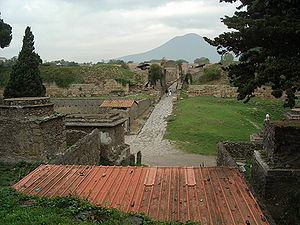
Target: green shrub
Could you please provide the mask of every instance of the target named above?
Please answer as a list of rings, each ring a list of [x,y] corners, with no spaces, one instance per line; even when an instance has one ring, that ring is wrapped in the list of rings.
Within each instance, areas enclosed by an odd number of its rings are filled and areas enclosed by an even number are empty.
[[[82,83],[83,81],[82,77],[81,77],[79,69],[76,68],[78,67],[74,67],[54,66],[41,66],[41,74],[43,81],[44,82],[49,83],[53,83],[55,82],[58,87],[66,88],[70,86],[71,84],[76,83]]]
[[[203,84],[211,81],[217,80],[221,78],[221,69],[220,67],[216,65],[212,65],[212,66],[205,68],[203,74],[199,79],[199,83]]]
[[[126,86],[126,84],[130,84],[130,80],[129,80],[125,78],[121,77],[122,78],[115,78],[115,82],[116,81],[124,86]]]

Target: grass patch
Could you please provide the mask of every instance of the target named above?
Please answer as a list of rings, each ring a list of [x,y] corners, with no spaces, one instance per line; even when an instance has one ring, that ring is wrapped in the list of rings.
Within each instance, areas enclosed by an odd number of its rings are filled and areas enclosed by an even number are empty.
[[[195,97],[181,100],[177,102],[172,117],[169,121],[165,138],[175,141],[182,150],[192,153],[203,154],[216,154],[216,144],[221,141],[249,141],[250,134],[260,131],[263,126],[263,122],[266,114],[269,113],[272,120],[279,119],[283,119],[285,112],[289,111],[289,109],[283,108],[283,101],[277,100],[270,100],[252,99],[249,103],[245,104],[235,99],[207,97]]]

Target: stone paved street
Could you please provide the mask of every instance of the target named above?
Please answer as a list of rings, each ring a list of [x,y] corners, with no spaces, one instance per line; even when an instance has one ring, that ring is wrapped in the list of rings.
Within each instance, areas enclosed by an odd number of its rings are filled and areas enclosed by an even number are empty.
[[[127,144],[130,144],[131,148],[131,152],[135,154],[139,151],[143,152],[142,153],[142,163],[151,166],[197,166],[201,165],[210,166],[216,166],[216,156],[209,156],[193,154],[188,154],[180,151],[174,144],[167,140],[163,139],[167,124],[166,119],[172,112],[173,105],[172,100],[177,97],[174,93],[172,96],[164,96],[161,100],[155,107],[140,133],[138,135],[134,135],[126,136],[125,140]]]

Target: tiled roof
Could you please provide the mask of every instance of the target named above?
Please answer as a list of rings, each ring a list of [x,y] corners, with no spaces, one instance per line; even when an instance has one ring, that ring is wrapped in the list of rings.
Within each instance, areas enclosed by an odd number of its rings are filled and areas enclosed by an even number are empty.
[[[232,167],[133,167],[99,166],[57,165],[42,165],[14,185],[17,190],[27,194],[51,197],[71,194],[81,196],[87,198],[90,202],[108,207],[112,207],[124,211],[131,211],[144,213],[158,220],[166,221],[169,220],[176,220],[185,221],[189,220],[198,221],[202,224],[239,224],[264,225],[268,224],[259,206],[237,169]]]
[[[117,108],[121,108],[126,107],[124,108],[129,108],[134,104],[132,103],[137,102],[133,99],[107,99],[102,102],[101,107],[108,107]]]

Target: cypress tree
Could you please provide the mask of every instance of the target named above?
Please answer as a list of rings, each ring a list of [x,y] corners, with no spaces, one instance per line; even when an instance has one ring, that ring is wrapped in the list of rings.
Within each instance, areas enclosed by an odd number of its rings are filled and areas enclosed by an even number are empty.
[[[27,27],[25,31],[25,35],[23,39],[23,45],[18,57],[17,63],[12,67],[12,71],[10,75],[10,79],[4,91],[4,98],[21,97],[36,97],[45,95],[45,88],[42,83],[41,76],[40,78],[39,64],[42,62],[39,56],[34,50],[34,36],[31,31],[30,27]]]

